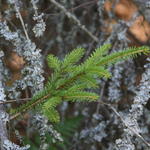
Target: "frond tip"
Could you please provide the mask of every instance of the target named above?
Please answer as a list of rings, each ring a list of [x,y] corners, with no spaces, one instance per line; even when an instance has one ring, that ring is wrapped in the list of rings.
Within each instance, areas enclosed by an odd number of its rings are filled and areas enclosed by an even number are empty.
[[[53,55],[50,54],[47,56],[47,60],[49,68],[51,68],[55,70],[59,70],[60,68],[60,62],[58,58]]]
[[[69,67],[75,64],[83,57],[85,51],[86,50],[82,48],[78,48],[76,49],[75,49],[71,52],[65,56],[64,61],[62,63],[62,68],[65,69],[67,67]]]
[[[140,47],[132,47],[125,49],[122,51],[116,52],[106,56],[107,57],[104,57],[97,62],[98,67],[100,65],[108,65],[116,63],[116,62],[130,58],[132,58],[142,54],[146,54],[146,55],[150,53],[150,47],[144,46]]]

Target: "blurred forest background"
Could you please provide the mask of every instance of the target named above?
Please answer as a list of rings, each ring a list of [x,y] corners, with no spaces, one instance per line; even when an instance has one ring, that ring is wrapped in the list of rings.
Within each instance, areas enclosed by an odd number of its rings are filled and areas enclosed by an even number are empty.
[[[15,108],[22,104],[31,97],[39,90],[42,89],[52,71],[47,67],[46,56],[49,54],[53,54],[61,59],[69,52],[78,47],[82,47],[86,49],[86,53],[82,59],[83,62],[92,52],[95,49],[101,45],[111,43],[112,47],[109,53],[115,52],[131,46],[137,46],[150,45],[150,0],[27,0],[0,0],[0,101],[0,110],[1,114],[0,118],[0,128],[1,150],[47,150],[136,150],[146,150],[150,149],[150,82],[150,57],[142,55],[132,60],[122,61],[108,68],[112,75],[110,80],[105,79],[99,80],[99,87],[96,91],[101,97],[99,101],[90,103],[69,103],[65,102],[57,108],[61,116],[61,122],[57,124],[53,124],[47,121],[47,119],[40,114],[30,111],[24,114],[22,118],[9,121],[8,114],[4,111],[10,108]],[[3,104],[11,100],[15,100],[13,103]]]

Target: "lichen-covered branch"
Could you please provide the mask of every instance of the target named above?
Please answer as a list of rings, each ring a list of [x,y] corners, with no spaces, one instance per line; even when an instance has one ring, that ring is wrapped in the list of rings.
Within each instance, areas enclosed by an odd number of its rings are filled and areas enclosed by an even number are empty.
[[[97,37],[92,34],[85,26],[86,25],[82,25],[80,21],[73,15],[68,11],[67,10],[66,8],[59,3],[54,0],[50,0],[50,2],[51,2],[62,11],[66,14],[67,17],[75,22],[79,27],[80,28],[86,33],[96,42],[98,42],[99,41]]]

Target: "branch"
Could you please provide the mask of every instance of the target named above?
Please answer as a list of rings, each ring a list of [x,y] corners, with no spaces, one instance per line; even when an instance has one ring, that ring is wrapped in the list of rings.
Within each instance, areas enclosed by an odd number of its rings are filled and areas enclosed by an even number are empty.
[[[98,41],[99,41],[97,37],[90,32],[84,25],[82,25],[80,21],[72,14],[63,6],[54,0],[50,0],[50,2],[51,2],[58,8],[63,12],[64,12],[67,17],[75,22],[79,27],[81,29],[89,35],[94,41],[98,43]]]
[[[16,102],[25,101],[31,100],[33,98],[24,98],[22,99],[11,100],[3,101],[5,102],[0,102],[0,105],[12,103]],[[1,101],[1,100],[0,99],[0,101]]]
[[[117,110],[109,104],[103,102],[99,102],[101,103],[108,106],[120,119],[126,128],[127,128],[139,138],[149,147],[150,147],[150,143],[149,143],[145,140],[143,136],[142,136],[132,128],[127,124],[119,113],[118,111],[117,113]]]
[[[26,37],[27,39],[28,41],[29,39],[29,37],[26,29],[25,26],[24,22],[18,7],[17,6],[15,2],[15,8],[20,20],[22,26]]]
[[[36,100],[36,101],[32,103],[28,106],[27,106],[21,110],[19,111],[21,112],[18,112],[15,114],[11,116],[10,115],[10,120],[12,120],[20,116],[21,114],[22,116],[22,112],[23,113],[27,110],[35,106],[40,103],[46,99],[51,95],[49,94],[45,96]]]

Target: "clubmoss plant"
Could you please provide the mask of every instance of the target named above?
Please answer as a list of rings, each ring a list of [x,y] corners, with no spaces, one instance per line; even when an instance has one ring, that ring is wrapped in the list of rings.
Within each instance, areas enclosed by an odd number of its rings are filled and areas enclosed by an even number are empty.
[[[64,101],[69,101],[73,102],[77,101],[79,102],[94,101],[98,99],[99,95],[94,92],[89,91],[89,89],[93,89],[98,87],[97,79],[102,77],[107,78],[111,78],[111,73],[107,69],[108,66],[120,61],[130,58],[132,58],[140,54],[147,54],[150,52],[150,48],[145,46],[141,47],[133,47],[125,49],[125,50],[109,54],[108,55],[108,51],[112,45],[106,44],[97,49],[92,53],[90,57],[83,62],[79,64],[79,60],[83,57],[85,50],[81,48],[74,49],[72,52],[65,56],[64,60],[60,60],[56,57],[52,55],[48,55],[47,60],[49,68],[53,69],[53,72],[49,78],[43,90],[38,93],[29,101],[25,104],[21,105],[18,109],[11,110],[11,119],[15,118],[19,116],[23,113],[31,109],[35,108],[39,108],[46,117],[52,122],[58,122],[60,119],[59,113],[57,112],[56,107]]]

